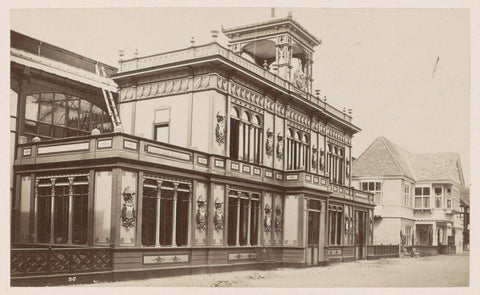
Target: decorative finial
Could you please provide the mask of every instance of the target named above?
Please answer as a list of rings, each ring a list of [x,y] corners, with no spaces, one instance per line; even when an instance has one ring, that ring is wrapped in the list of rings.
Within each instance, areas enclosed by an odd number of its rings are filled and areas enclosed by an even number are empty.
[[[230,50],[232,46],[231,41],[228,41],[227,46],[229,50]]]
[[[267,60],[264,60],[263,67],[265,69],[269,68],[268,67],[268,65]]]
[[[292,17],[292,13],[290,10],[288,13],[288,18],[291,19]]]
[[[346,109],[347,108],[343,107],[343,113],[346,113]]]
[[[350,107],[348,110],[348,114],[351,116],[352,115],[352,111],[353,111]]]
[[[192,47],[193,45],[194,47],[195,40],[193,36],[192,35],[190,42]]]
[[[327,99],[325,95],[323,100],[325,101],[323,102],[327,102]]]
[[[139,52],[138,53],[138,49],[135,49],[134,53],[135,57],[137,57]]]
[[[211,30],[211,36],[214,42],[216,42],[217,36],[218,38],[219,31],[217,30]]]
[[[321,90],[320,89],[316,89],[315,92],[317,97],[320,97]]]

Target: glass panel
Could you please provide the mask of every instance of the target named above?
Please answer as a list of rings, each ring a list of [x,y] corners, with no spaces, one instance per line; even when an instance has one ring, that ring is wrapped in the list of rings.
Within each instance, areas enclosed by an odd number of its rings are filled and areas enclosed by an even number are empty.
[[[88,185],[74,185],[73,188],[74,189],[73,204],[72,237],[72,242],[75,244],[87,244],[87,233],[88,211]]]
[[[39,135],[47,136],[51,136],[51,125],[43,124],[39,123],[38,126],[38,131],[37,131]]]
[[[54,106],[55,106],[54,110],[53,119],[53,123],[56,125],[64,126],[65,124],[66,104],[65,96],[62,94],[57,93],[56,95],[55,93],[55,99]]]
[[[80,104],[79,113],[79,120],[80,126],[78,127],[82,130],[86,131],[90,131],[90,113],[92,104],[89,102],[85,100],[81,100]]]
[[[442,188],[440,187],[436,187],[435,189],[434,187],[435,195],[441,195],[442,193]]]
[[[430,195],[430,188],[428,187],[424,187],[423,190],[423,195],[425,196],[426,195]]]
[[[69,208],[69,186],[55,186],[55,204],[54,237],[54,243],[66,243],[68,236],[68,230]]]
[[[424,199],[424,208],[429,208],[430,206],[430,199],[431,198],[427,197],[425,198]]]
[[[381,183],[380,182],[376,182],[376,191],[381,191]]]
[[[228,216],[227,214],[228,221],[227,219],[228,224],[227,241],[229,246],[235,246],[236,244],[236,235],[237,221],[236,223],[237,217],[237,209],[238,199],[234,197],[229,197],[228,204]]]
[[[103,110],[98,107],[94,105],[92,105],[91,116],[91,123],[92,129],[95,128],[96,128],[101,131],[103,129],[102,126],[102,118]]]
[[[46,123],[52,123],[53,101],[53,94],[51,93],[42,93],[41,96],[39,112],[38,121]]]
[[[375,190],[374,187],[374,182],[369,182],[369,184],[368,182],[369,186],[368,190],[370,191],[374,191]]]
[[[421,207],[422,203],[422,198],[415,198],[415,207],[417,208],[421,208],[422,206]]]
[[[422,195],[422,188],[415,188],[415,195],[418,195],[416,196],[421,195]]]
[[[363,191],[367,191],[368,189],[368,183],[367,182],[363,182],[362,185],[362,189]]]
[[[178,191],[177,196],[176,224],[176,242],[177,246],[183,246],[187,245],[188,239],[188,219],[187,217],[189,213],[189,197],[190,193],[181,191]]]
[[[69,97],[67,105],[68,107],[68,115],[67,126],[70,127],[74,128],[78,128],[79,120],[79,116],[78,112],[79,108],[79,100],[75,97]]]

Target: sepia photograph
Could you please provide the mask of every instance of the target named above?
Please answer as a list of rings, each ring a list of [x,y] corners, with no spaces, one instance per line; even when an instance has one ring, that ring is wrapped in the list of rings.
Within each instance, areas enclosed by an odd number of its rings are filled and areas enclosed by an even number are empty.
[[[10,132],[4,148],[9,151],[10,190],[8,259],[10,287],[111,287],[300,288],[471,287],[470,224],[471,153],[471,12],[469,8],[299,7],[268,7],[18,7],[9,9],[9,31],[5,42],[9,46]]]

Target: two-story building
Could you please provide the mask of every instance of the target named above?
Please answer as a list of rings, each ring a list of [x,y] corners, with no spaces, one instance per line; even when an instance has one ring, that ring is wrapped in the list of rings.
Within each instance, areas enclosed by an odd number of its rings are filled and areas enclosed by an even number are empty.
[[[81,253],[50,254],[58,264],[48,271],[66,272],[65,268],[93,272],[92,261],[116,279],[168,274],[239,269],[258,266],[271,261],[287,266],[323,265],[332,262],[365,258],[373,241],[373,194],[351,188],[351,137],[361,130],[352,123],[351,116],[331,106],[312,93],[312,59],[314,48],[321,42],[290,17],[224,30],[230,42],[227,48],[216,42],[159,54],[120,61],[119,71],[84,58],[71,60],[70,53],[57,48],[50,56],[42,49],[52,46],[15,33],[18,42],[12,42],[12,88],[17,98],[17,140],[15,146],[12,224],[14,245],[40,248],[35,251],[12,250],[12,277],[45,272],[41,262],[25,270],[25,265],[36,259],[51,259],[39,254],[42,247],[80,247]]]
[[[447,245],[451,246],[455,245],[458,253],[463,249],[462,233],[463,229],[460,217],[460,192],[464,187],[463,173],[459,155],[455,153],[423,153],[415,154],[407,151],[384,137],[378,137],[353,163],[352,171],[353,175],[352,183],[354,187],[375,193],[374,227],[375,235],[374,244],[400,244],[406,246],[414,245],[425,254],[436,254],[448,251]]]

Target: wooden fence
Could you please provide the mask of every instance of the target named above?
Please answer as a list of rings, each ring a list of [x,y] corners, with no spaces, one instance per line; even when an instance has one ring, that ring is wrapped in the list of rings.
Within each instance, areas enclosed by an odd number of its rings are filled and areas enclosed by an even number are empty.
[[[367,257],[369,259],[390,258],[395,257],[399,257],[400,251],[400,247],[397,243],[397,245],[384,245],[380,244],[382,245],[374,245],[368,246],[368,250]]]

